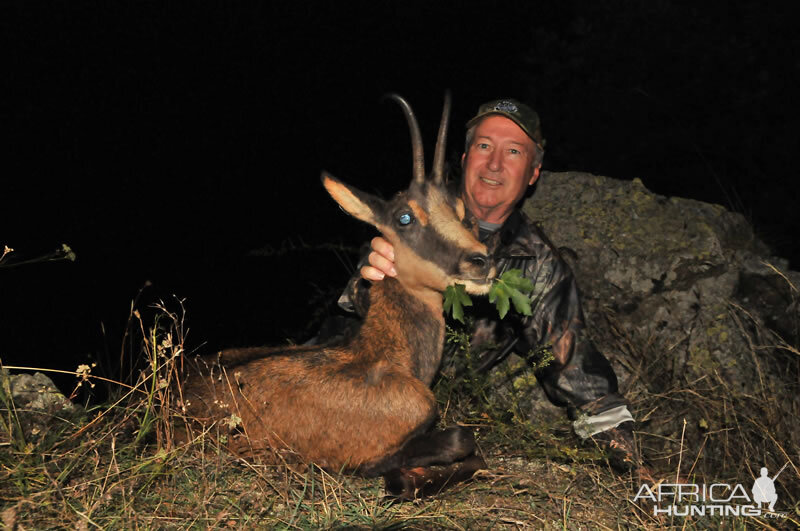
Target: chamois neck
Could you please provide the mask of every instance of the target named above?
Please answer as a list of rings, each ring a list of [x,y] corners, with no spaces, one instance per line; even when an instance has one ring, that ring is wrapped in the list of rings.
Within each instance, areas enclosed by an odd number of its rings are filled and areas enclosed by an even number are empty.
[[[444,323],[443,312],[443,301],[442,294],[437,291],[425,288],[419,288],[415,289],[405,286],[400,283],[403,288],[408,294],[421,302],[426,308],[430,312],[440,318]]]
[[[391,361],[399,365],[407,366],[411,372],[428,385],[432,382],[441,361],[444,336],[444,319],[441,307],[441,295],[437,293],[438,301],[436,311],[431,306],[432,300],[425,300],[408,290],[395,278],[387,278],[380,282],[376,282],[370,289],[370,306],[358,336],[366,344],[377,344],[386,346],[382,351],[391,353]]]
[[[442,301],[442,294],[432,289],[410,287],[397,278],[387,277],[383,281],[375,283],[370,289],[371,303],[378,298],[383,299],[383,304],[391,304],[409,310],[413,307],[413,312],[404,312],[405,316],[413,321],[419,318],[418,312],[424,312],[435,320],[444,324]]]

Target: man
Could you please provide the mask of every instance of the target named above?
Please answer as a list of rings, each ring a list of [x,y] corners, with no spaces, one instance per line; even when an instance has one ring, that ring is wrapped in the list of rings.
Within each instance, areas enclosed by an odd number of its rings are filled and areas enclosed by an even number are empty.
[[[536,375],[552,403],[568,408],[576,433],[583,439],[591,438],[609,450],[611,462],[617,469],[630,470],[638,467],[638,457],[632,432],[633,419],[622,396],[618,392],[617,379],[608,361],[591,343],[585,333],[584,319],[573,273],[544,235],[517,207],[521,200],[540,175],[544,142],[537,113],[517,100],[506,99],[485,103],[467,124],[466,147],[461,159],[463,172],[460,191],[468,210],[478,221],[480,237],[497,261],[498,275],[509,269],[521,269],[534,286],[531,296],[532,316],[507,316],[500,327],[496,313],[491,317],[478,316],[471,342],[473,347],[481,343],[497,345],[482,365],[487,368],[513,350],[524,358],[537,348],[548,347],[555,359]],[[372,251],[360,273],[363,279],[374,282],[395,274],[392,245],[378,236],[372,242]],[[340,307],[363,314],[360,307],[369,284],[356,277],[339,300]]]

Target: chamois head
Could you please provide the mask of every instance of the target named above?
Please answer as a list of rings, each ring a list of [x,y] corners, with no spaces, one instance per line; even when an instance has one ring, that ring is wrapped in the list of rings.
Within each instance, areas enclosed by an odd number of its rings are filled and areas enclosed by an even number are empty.
[[[401,105],[411,132],[413,156],[413,178],[408,189],[400,192],[389,202],[356,189],[323,172],[322,177],[323,184],[332,197],[349,214],[376,227],[394,247],[397,279],[411,291],[435,290],[440,292],[453,283],[463,284],[468,292],[475,294],[487,294],[495,270],[489,259],[486,246],[478,241],[476,231],[467,228],[465,206],[461,198],[450,193],[445,186],[443,175],[445,143],[450,107],[449,92],[446,97],[435,150],[433,167],[430,179],[425,177],[423,149],[419,128],[410,105],[400,96],[393,94],[389,96]]]

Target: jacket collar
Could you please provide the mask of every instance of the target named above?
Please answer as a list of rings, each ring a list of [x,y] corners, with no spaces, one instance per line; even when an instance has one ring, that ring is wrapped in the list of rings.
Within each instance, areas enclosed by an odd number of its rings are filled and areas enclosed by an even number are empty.
[[[517,237],[521,229],[524,225],[524,220],[522,215],[518,208],[515,208],[506,220],[500,230],[500,240],[502,245],[506,246],[512,243]]]

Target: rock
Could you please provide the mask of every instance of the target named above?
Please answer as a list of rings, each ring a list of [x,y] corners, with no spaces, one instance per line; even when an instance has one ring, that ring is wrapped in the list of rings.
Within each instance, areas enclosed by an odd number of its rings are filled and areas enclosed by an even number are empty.
[[[691,389],[703,398],[724,392],[775,401],[775,411],[798,411],[787,370],[796,370],[796,355],[780,348],[782,340],[797,345],[800,319],[797,302],[800,273],[788,270],[788,261],[772,256],[767,246],[757,238],[744,217],[719,206],[689,199],[661,196],[648,191],[640,180],[624,181],[579,172],[543,173],[533,196],[524,203],[523,211],[542,227],[575,271],[592,339],[612,362],[630,399],[649,396],[702,382]],[[711,413],[695,412],[704,424]]]
[[[25,441],[32,442],[39,440],[53,427],[82,412],[82,408],[69,401],[56,387],[50,378],[39,372],[32,374],[20,374],[10,375],[4,369],[0,377],[2,381],[2,403],[0,403],[0,412],[6,419],[11,418],[8,413],[10,406],[6,400],[9,393]],[[3,433],[4,438],[9,434]]]

